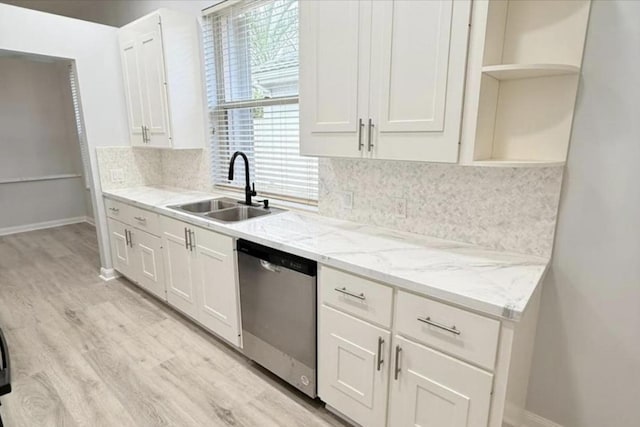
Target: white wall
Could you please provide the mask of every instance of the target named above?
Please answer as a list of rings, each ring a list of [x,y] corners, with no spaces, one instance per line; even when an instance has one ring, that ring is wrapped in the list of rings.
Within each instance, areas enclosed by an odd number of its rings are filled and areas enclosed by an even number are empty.
[[[127,121],[117,40],[116,28],[110,27],[6,5],[0,3],[0,49],[19,52],[25,52],[75,60],[86,135],[89,150],[92,176],[90,180],[94,187],[93,202],[99,241],[101,248],[101,262],[104,269],[111,269],[104,208],[98,175],[95,147],[102,146],[128,145]]]
[[[0,180],[24,176],[32,176],[71,173],[80,173],[82,169],[68,75],[68,61],[57,61],[44,58],[35,60],[25,56],[3,56],[0,51],[0,130]]]
[[[567,427],[637,427],[640,423],[640,107],[640,1],[594,1],[591,15],[584,60],[583,74],[577,106],[564,189],[561,201],[553,264],[544,286],[534,361],[529,390],[528,409]]]
[[[31,58],[24,56],[7,56],[5,52],[0,52],[0,198],[2,205],[0,216],[0,235],[3,229],[22,229],[34,224],[86,217],[84,181],[82,177],[16,183],[10,181],[22,178],[47,176],[63,174],[74,175],[83,174],[68,74],[69,61],[57,61],[46,58]]]

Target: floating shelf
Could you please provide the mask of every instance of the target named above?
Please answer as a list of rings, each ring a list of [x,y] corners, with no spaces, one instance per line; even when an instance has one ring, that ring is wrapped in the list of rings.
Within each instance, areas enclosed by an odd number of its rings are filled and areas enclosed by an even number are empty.
[[[555,160],[525,160],[503,159],[490,159],[486,160],[476,160],[471,163],[475,166],[494,167],[548,167],[563,166],[565,163],[565,161]]]
[[[580,68],[574,65],[558,64],[505,64],[501,65],[491,65],[482,67],[482,72],[498,80],[509,80],[533,78],[577,74],[580,72]]]

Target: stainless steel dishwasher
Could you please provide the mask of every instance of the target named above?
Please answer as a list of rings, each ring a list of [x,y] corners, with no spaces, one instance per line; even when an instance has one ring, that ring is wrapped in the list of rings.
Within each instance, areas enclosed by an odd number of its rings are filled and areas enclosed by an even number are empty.
[[[237,242],[244,354],[311,397],[316,397],[316,311],[317,263],[313,261],[244,240]]]

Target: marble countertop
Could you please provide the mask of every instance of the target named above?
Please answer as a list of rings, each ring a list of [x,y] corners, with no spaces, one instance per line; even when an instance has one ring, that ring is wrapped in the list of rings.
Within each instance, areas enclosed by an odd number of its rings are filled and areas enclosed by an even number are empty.
[[[364,276],[427,296],[494,316],[514,321],[520,320],[532,295],[540,283],[548,265],[548,260],[538,257],[495,251],[468,244],[401,232],[295,211],[260,217],[238,223],[224,223],[209,221],[200,217],[173,210],[167,207],[175,205],[223,195],[172,188],[146,186],[102,191],[105,196],[225,234],[245,239],[314,260],[326,265]]]

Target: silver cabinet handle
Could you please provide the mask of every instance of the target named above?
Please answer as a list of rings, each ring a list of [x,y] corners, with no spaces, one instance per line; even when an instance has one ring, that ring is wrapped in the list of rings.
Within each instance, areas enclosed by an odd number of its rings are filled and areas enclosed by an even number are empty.
[[[133,217],[137,220],[141,222],[146,222],[146,218],[145,217],[141,217],[135,216],[137,217]]]
[[[185,247],[188,251],[190,249],[189,246],[189,235],[187,227],[185,227],[184,230]]]
[[[146,126],[144,126],[145,133],[146,143],[150,143],[149,128]]]
[[[373,145],[372,140],[372,136],[374,125],[371,118],[369,118],[368,123],[368,128],[369,126],[368,133],[368,151],[371,152]]]
[[[190,236],[189,240],[190,250],[193,251],[195,247],[194,240],[195,242],[195,232],[194,232],[191,230],[189,230],[189,236]]]
[[[363,146],[362,137],[362,132],[364,125],[363,121],[360,117],[358,127],[358,150],[361,151],[362,151]]]
[[[346,287],[341,287],[343,288],[335,288],[334,290],[343,294],[356,298],[360,300],[365,300],[365,294],[363,293],[357,294],[350,291],[348,291]]]
[[[125,234],[125,242],[126,246],[129,246],[129,239],[128,230],[126,229],[124,230]]]
[[[396,345],[395,352],[395,358],[394,379],[398,381],[399,373],[401,372],[400,361],[399,363],[400,356],[402,349],[399,345]]]
[[[460,335],[461,331],[457,329],[455,325],[449,327],[440,323],[433,321],[430,317],[422,318],[418,317],[417,320],[419,321],[427,324],[441,329],[447,331],[456,335]]]
[[[382,347],[384,343],[384,339],[381,337],[378,338],[377,357],[377,369],[379,372],[384,361],[382,358]]]
[[[129,247],[133,248],[132,235],[130,230],[125,229],[125,234],[126,242]]]
[[[146,133],[145,130],[145,126],[143,125],[142,124],[141,129],[143,141],[143,143],[147,143]]]
[[[119,209],[117,208],[111,207],[108,209],[114,212],[119,212]]]

